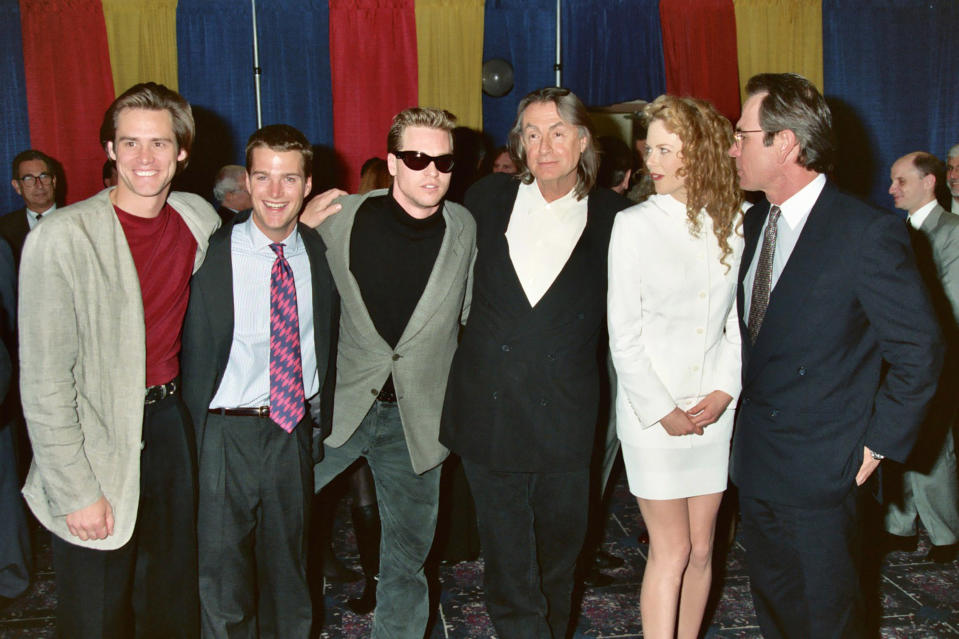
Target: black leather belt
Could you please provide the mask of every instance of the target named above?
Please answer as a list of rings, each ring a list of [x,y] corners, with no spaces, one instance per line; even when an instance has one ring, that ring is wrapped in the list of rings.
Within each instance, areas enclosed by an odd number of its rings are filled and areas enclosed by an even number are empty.
[[[165,384],[158,385],[147,387],[145,391],[145,398],[144,403],[148,405],[156,403],[174,394],[178,389],[178,384],[176,378]]]
[[[209,409],[208,413],[228,416],[259,417],[264,417],[268,418],[270,414],[270,406],[261,406],[259,407],[223,408],[213,408]]]
[[[377,400],[381,402],[388,403],[397,403],[397,397],[394,389],[391,384],[389,388],[383,388],[377,396]]]

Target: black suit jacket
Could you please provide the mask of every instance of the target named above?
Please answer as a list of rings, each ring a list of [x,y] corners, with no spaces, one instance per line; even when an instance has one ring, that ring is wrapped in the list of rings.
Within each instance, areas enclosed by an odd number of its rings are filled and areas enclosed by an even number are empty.
[[[579,470],[589,466],[598,414],[601,370],[600,346],[605,334],[608,244],[615,213],[631,203],[607,189],[595,189],[589,194],[587,224],[570,257],[553,284],[536,306],[531,307],[513,267],[505,234],[520,183],[510,176],[495,174],[480,181],[467,192],[465,204],[477,220],[477,255],[473,276],[473,297],[466,329],[453,361],[444,407],[440,441],[464,458],[497,470],[541,472]]]
[[[19,268],[20,257],[26,237],[30,229],[25,207],[0,216],[0,236],[7,241],[12,249],[15,263]]]
[[[212,236],[204,263],[191,280],[190,300],[186,314],[182,344],[182,363],[183,397],[194,424],[199,449],[201,449],[209,404],[217,390],[226,368],[233,339],[234,319],[231,237],[234,226],[247,220],[251,214],[247,211],[237,215],[231,223],[221,228]],[[331,431],[337,336],[339,317],[339,300],[325,257],[326,246],[315,231],[301,224],[298,228],[311,264],[316,357],[320,386],[320,426],[324,438]]]
[[[940,334],[931,304],[919,275],[903,220],[846,195],[828,183],[810,213],[797,243],[771,295],[765,318],[755,344],[751,345],[742,312],[745,293],[742,282],[754,255],[770,205],[765,200],[750,209],[744,219],[745,248],[741,264],[737,299],[743,346],[743,384],[733,442],[731,476],[743,495],[787,505],[818,506],[837,504],[855,485],[855,476],[863,460],[863,445],[896,461],[906,460],[935,387],[942,362]]]

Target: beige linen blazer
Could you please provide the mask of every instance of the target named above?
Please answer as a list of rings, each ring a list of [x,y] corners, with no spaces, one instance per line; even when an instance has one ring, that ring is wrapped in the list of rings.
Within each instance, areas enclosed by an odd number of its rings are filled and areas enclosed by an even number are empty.
[[[130,539],[136,522],[139,499],[141,437],[146,373],[145,334],[143,306],[136,268],[123,230],[115,214],[107,189],[88,199],[56,211],[29,233],[21,259],[19,293],[20,385],[24,414],[35,454],[23,492],[32,511],[43,525],[65,540],[81,546],[105,550],[120,548]],[[221,223],[211,205],[197,195],[172,192],[167,201],[183,219],[198,242],[193,272],[202,264],[210,235]],[[82,541],[68,532],[65,515],[96,502],[103,495],[111,504],[115,519],[114,534],[103,540]]]

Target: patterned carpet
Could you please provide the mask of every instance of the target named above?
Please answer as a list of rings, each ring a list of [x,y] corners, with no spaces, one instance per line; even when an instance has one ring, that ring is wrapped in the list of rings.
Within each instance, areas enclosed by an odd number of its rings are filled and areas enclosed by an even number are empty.
[[[929,540],[922,534],[916,553],[892,553],[883,560],[880,577],[881,637],[917,639],[959,638],[959,563],[942,566],[923,561]],[[626,489],[623,479],[615,487],[604,543],[605,549],[626,559],[626,566],[610,572],[617,580],[606,588],[587,587],[583,593],[574,637],[621,638],[642,637],[638,597],[647,548],[636,541],[641,524],[636,503]],[[429,639],[460,639],[485,638],[494,636],[482,600],[482,560],[439,566],[434,575],[438,604]],[[761,638],[750,599],[748,579],[743,566],[744,549],[737,541],[729,550],[716,587],[717,600],[704,636],[708,638]],[[54,638],[52,614],[56,599],[48,542],[40,544],[37,560],[41,570],[33,587],[21,598],[0,607],[0,638]],[[321,637],[332,639],[368,636],[372,615],[356,616],[345,607],[347,598],[360,596],[362,582],[330,585],[326,586],[324,620]],[[348,505],[341,503],[337,518],[335,547],[339,556],[351,567],[359,570],[352,529],[345,524]]]

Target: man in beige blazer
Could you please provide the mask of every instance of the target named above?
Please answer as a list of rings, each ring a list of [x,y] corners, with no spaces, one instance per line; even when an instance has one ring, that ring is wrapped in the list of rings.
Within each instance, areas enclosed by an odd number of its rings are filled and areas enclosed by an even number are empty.
[[[341,300],[336,382],[332,433],[325,442],[325,458],[315,468],[315,490],[319,490],[362,455],[368,460],[374,477],[382,524],[381,556],[372,637],[423,637],[429,613],[427,584],[423,567],[435,533],[441,463],[449,453],[438,441],[439,424],[450,364],[456,347],[459,327],[469,308],[470,290],[468,280],[475,247],[475,222],[463,206],[444,201],[452,169],[452,130],[456,124],[451,114],[437,109],[411,108],[395,116],[388,138],[388,168],[395,181],[392,188],[340,199],[344,208],[317,228],[327,246],[327,257]]]
[[[35,456],[23,493],[38,520],[53,533],[53,555],[58,594],[57,627],[61,637],[195,637],[199,636],[195,508],[195,442],[190,422],[179,396],[179,347],[191,276],[202,263],[210,236],[220,221],[210,205],[197,195],[169,192],[174,175],[186,165],[195,132],[191,108],[181,96],[161,85],[146,82],[129,89],[108,108],[100,131],[101,143],[119,171],[118,186],[49,215],[29,235],[22,255],[19,308],[22,404]]]
[[[945,181],[946,170],[941,160],[927,152],[913,152],[902,157],[892,165],[890,192],[897,208],[907,211],[910,233],[920,272],[930,293],[945,340],[946,356],[936,393],[913,450],[905,465],[888,468],[884,475],[886,545],[890,549],[914,550],[916,546],[916,519],[921,520],[933,545],[926,558],[937,563],[950,563],[956,558],[959,545],[959,481],[953,431],[957,415],[955,399],[959,386],[959,361],[956,350],[959,340],[959,218],[947,212],[936,200],[936,189]]]

